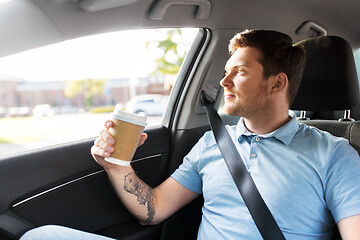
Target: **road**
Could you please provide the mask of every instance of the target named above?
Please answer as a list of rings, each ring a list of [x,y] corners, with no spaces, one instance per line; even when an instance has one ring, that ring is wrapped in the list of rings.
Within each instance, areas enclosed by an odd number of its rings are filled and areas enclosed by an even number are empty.
[[[84,139],[96,137],[102,128],[104,123],[109,117],[108,113],[95,114],[89,113],[84,114],[68,115],[57,115],[49,117],[33,118],[35,117],[17,118],[12,118],[0,119],[0,157],[15,153],[44,147]],[[160,124],[162,117],[148,117],[148,126]]]

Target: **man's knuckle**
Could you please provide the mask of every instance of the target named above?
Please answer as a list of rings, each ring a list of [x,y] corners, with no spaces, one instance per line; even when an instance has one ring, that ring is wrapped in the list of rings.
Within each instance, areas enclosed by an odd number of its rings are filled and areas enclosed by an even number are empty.
[[[102,137],[106,136],[107,132],[107,131],[103,129],[103,130],[100,131],[100,136]]]
[[[99,155],[99,147],[95,146],[94,145],[91,149],[91,154],[94,155]]]

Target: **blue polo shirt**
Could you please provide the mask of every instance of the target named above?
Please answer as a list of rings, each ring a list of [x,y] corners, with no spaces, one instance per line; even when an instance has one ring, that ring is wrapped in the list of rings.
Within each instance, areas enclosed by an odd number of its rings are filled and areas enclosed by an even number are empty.
[[[243,119],[239,120],[237,126],[226,126],[259,191],[287,240],[300,240],[331,239],[333,224],[344,218],[360,214],[360,159],[357,151],[351,147],[346,139],[335,137],[328,133],[300,123],[292,116],[291,120],[286,124],[272,133],[261,135],[252,134],[245,128]],[[182,165],[172,174],[173,178],[185,187],[195,192],[203,194],[204,200],[202,219],[198,233],[198,239],[202,240],[215,239],[239,239],[254,240],[262,239],[240,194],[237,189],[217,146],[212,132],[206,132],[185,158]]]

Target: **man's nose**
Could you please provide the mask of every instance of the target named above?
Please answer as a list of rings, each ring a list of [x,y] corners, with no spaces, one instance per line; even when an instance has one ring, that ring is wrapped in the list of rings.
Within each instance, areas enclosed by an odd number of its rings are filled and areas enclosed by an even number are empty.
[[[230,87],[232,83],[232,79],[231,75],[230,77],[231,73],[227,74],[220,80],[220,85],[225,88],[226,87]]]

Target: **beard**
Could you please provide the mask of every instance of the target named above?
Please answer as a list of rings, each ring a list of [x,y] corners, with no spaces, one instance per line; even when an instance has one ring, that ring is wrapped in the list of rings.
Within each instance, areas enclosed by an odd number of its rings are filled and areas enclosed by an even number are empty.
[[[223,107],[223,112],[228,115],[237,116],[244,116],[244,110],[242,106],[238,104],[230,103],[225,101],[225,103]]]
[[[240,99],[238,97],[229,100],[225,99],[225,102],[223,108],[223,112],[228,115],[236,116],[240,116],[245,118],[249,118],[254,116],[257,117],[262,115],[266,113],[269,108],[268,102],[266,101],[266,97],[263,96],[265,95],[258,95],[258,96],[254,98]]]

